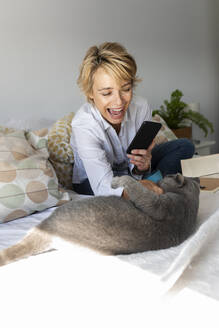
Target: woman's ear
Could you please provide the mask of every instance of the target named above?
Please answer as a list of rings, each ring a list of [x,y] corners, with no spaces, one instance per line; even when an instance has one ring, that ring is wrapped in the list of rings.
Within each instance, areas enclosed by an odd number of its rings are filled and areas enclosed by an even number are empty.
[[[90,94],[87,98],[88,102],[91,102],[89,103],[94,104],[94,100],[93,96],[90,96]]]
[[[88,97],[92,102],[94,98],[93,95],[93,91],[91,90],[88,94]]]

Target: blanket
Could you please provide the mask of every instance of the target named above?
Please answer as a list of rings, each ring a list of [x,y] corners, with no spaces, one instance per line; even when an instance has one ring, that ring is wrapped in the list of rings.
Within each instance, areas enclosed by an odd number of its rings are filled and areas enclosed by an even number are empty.
[[[163,250],[146,252],[128,255],[110,256],[104,256],[80,247],[73,245],[57,243],[57,251],[44,253],[0,268],[1,309],[2,317],[13,327],[11,320],[16,319],[10,313],[12,308],[18,316],[22,315],[22,326],[29,325],[36,312],[41,311],[40,317],[36,316],[30,327],[40,326],[57,327],[72,327],[73,322],[75,327],[89,327],[92,320],[94,327],[146,327],[149,320],[154,323],[154,327],[165,326],[164,321],[168,327],[174,327],[176,323],[172,316],[172,311],[181,315],[181,307],[194,314],[193,307],[194,301],[199,305],[199,309],[208,307],[214,313],[210,315],[211,320],[218,311],[219,289],[219,281],[218,277],[219,267],[219,242],[218,238],[219,226],[219,193],[201,192],[200,197],[200,205],[197,230],[191,237],[179,246]],[[25,235],[29,229],[40,222],[53,212],[55,208],[51,208],[42,212],[24,218],[1,224],[0,235],[0,247],[5,248],[15,243]],[[203,316],[207,312],[203,310],[201,324],[209,325],[209,315]],[[181,319],[177,326],[183,327],[192,321],[186,322],[186,317]],[[170,300],[174,295],[174,303]],[[215,322],[209,326],[214,327]],[[23,296],[25,301],[20,301]],[[107,318],[108,322],[102,322]],[[156,316],[158,310],[160,315]],[[46,320],[42,321],[45,315]],[[10,327],[5,324],[3,327]]]
[[[118,255],[117,258],[146,271],[157,277],[162,284],[162,292],[166,292],[172,288],[177,290],[182,289],[185,285],[200,292],[219,300],[219,279],[218,275],[219,269],[219,240],[219,193],[205,192],[200,193],[200,204],[198,216],[198,224],[196,232],[188,239],[178,246],[167,249],[155,251],[151,251],[127,255]],[[40,213],[36,213],[31,216],[9,222],[0,226],[0,250],[14,244],[24,237],[28,230],[40,222],[53,212],[55,208],[50,208]],[[56,245],[57,249],[67,248],[65,244],[57,241]],[[74,249],[79,249],[75,245]],[[72,247],[69,246],[72,252]]]

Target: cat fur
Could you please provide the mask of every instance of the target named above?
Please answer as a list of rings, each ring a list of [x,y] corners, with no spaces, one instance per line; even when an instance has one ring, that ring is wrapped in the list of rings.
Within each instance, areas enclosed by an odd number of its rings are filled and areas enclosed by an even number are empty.
[[[199,196],[200,190],[199,183],[199,179],[185,177],[179,174],[164,177],[158,184],[165,192],[159,195],[145,187],[130,176],[115,177],[112,181],[112,186],[114,189],[123,185],[129,197],[129,201],[117,196],[98,196],[86,198],[78,201],[78,194],[73,195],[71,201],[59,207],[47,218],[37,226],[31,230],[19,243],[4,250],[0,251],[0,266],[22,258],[44,252],[52,248],[54,237],[58,237],[68,242],[71,242],[105,254],[127,254],[167,248],[180,244],[194,232],[196,225],[199,202]]]

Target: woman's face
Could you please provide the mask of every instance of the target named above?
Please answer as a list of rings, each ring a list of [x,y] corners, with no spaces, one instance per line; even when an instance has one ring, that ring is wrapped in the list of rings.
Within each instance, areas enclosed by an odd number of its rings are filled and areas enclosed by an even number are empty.
[[[93,88],[90,97],[101,114],[112,126],[119,127],[124,118],[125,113],[127,110],[132,98],[132,86],[131,81],[125,81],[123,80],[119,82],[110,75],[102,68],[98,68],[94,75]]]

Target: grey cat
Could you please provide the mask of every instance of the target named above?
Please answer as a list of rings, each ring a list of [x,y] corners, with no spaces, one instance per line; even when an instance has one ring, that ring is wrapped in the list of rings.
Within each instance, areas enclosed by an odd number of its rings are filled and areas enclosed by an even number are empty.
[[[112,182],[112,187],[116,188],[123,185],[129,196],[130,200],[126,200],[121,197],[113,196],[101,196],[86,198],[77,202],[76,198],[55,210],[50,216],[37,226],[31,230],[29,234],[19,243],[0,252],[0,266],[18,259],[43,252],[52,248],[53,236],[60,237],[67,241],[79,244],[105,254],[126,254],[166,248],[177,245],[185,240],[195,230],[199,203],[199,195],[200,191],[198,179],[187,178],[179,174],[164,177],[158,184],[165,192],[159,195],[149,190],[141,184],[129,176],[115,177]]]

